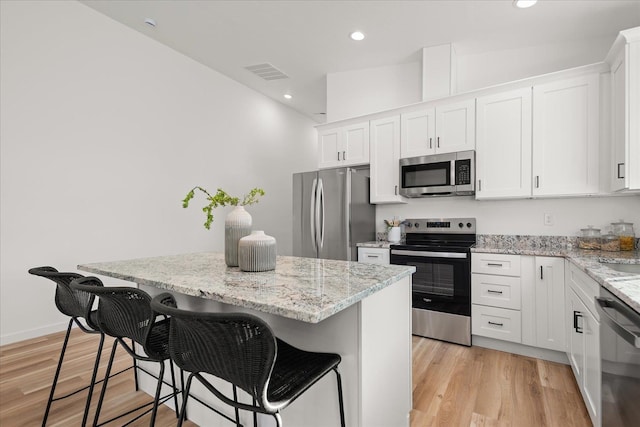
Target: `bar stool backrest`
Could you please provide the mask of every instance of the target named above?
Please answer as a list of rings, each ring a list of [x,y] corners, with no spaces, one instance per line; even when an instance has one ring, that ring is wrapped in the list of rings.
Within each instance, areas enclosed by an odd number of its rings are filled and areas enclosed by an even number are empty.
[[[94,295],[84,292],[72,289],[69,284],[74,280],[85,277],[80,274],[68,272],[59,272],[55,268],[47,266],[32,268],[28,270],[30,274],[46,278],[51,280],[56,283],[55,304],[59,311],[68,316],[75,318],[84,318],[88,325],[92,328],[97,330],[99,326],[92,324],[89,314],[94,301]]]
[[[181,368],[190,372],[204,372],[225,380],[239,387],[256,399],[259,405],[264,408],[268,402],[266,393],[269,379],[275,362],[277,347],[276,339],[271,329],[264,321],[253,315],[240,313],[224,313],[196,312],[178,309],[172,295],[165,293],[154,298],[151,305],[155,312],[169,315],[171,320],[169,343],[169,348],[172,360]]]

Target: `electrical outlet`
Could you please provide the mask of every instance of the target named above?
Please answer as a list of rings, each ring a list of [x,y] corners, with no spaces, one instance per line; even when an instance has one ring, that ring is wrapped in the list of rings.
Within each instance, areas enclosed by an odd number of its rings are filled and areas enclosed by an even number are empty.
[[[550,226],[554,225],[554,218],[552,214],[550,213],[544,213],[544,225],[546,226]]]

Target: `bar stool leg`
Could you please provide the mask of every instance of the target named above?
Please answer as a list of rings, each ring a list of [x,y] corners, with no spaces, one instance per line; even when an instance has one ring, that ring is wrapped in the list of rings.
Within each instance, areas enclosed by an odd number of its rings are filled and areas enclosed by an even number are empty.
[[[84,412],[82,423],[81,425],[84,427],[87,421],[93,392],[97,375],[98,370],[105,337],[104,333],[100,333],[100,342],[98,348],[91,380]]]
[[[45,427],[46,423],[53,399],[55,390],[63,361],[71,331],[73,322],[73,319],[70,319],[61,351],[57,367],[52,385],[43,420],[42,426]]]
[[[116,339],[113,343],[111,353],[104,379],[103,384],[95,413],[93,427],[98,426],[99,417],[104,397],[106,392],[108,380],[109,378],[112,366],[117,348],[118,340]]]
[[[343,396],[342,387],[341,376],[337,368],[337,367],[334,368],[337,378],[339,405],[340,413],[341,427],[345,427],[345,420],[344,409]]]

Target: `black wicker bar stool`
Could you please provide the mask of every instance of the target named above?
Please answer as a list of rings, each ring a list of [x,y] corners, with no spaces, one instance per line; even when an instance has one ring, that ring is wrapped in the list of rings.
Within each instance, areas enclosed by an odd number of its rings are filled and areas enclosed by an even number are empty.
[[[56,283],[55,304],[60,312],[70,317],[65,337],[58,362],[42,422],[42,426],[46,425],[51,407],[53,402],[69,397],[88,389],[88,394],[84,411],[82,425],[86,424],[93,392],[101,354],[105,338],[96,323],[96,312],[92,310],[94,296],[90,294],[80,293],[71,288],[70,284],[73,280],[84,277],[80,274],[68,272],[60,272],[51,266],[44,266],[28,269],[30,274],[49,279]],[[54,397],[56,388],[70,336],[74,322],[84,333],[95,334],[101,334],[91,380],[89,384],[82,388],[58,397]]]
[[[169,319],[165,316],[160,320],[155,319],[159,316],[150,306],[151,298],[146,292],[132,287],[104,287],[100,279],[93,277],[85,277],[73,281],[70,285],[72,289],[98,297],[98,304],[96,320],[98,326],[103,333],[115,338],[95,414],[93,427],[106,424],[151,405],[151,409],[145,411],[129,421],[120,425],[127,426],[151,411],[150,425],[154,427],[158,406],[173,397],[176,411],[178,417],[178,405],[177,396],[179,392],[175,384],[175,376],[173,363],[169,357],[168,343],[169,337]],[[159,363],[160,369],[155,395],[153,401],[98,424],[99,418],[107,388],[109,376],[119,343],[134,360]],[[172,383],[168,384],[163,381],[166,360],[169,360]],[[162,383],[172,386],[172,393],[160,398]],[[136,354],[135,343],[140,345],[144,351],[145,355]],[[125,342],[125,337],[132,340],[131,346]],[[138,369],[145,370],[139,365]]]
[[[152,307],[156,312],[170,315],[170,331],[169,348],[171,357],[180,368],[190,373],[186,386],[178,426],[183,423],[192,380],[196,378],[213,394],[225,403],[235,408],[236,414],[235,424],[239,425],[238,409],[252,411],[254,424],[256,426],[256,413],[273,415],[278,426],[283,426],[280,412],[330,371],[335,371],[337,379],[341,427],[345,426],[341,378],[338,369],[341,358],[338,354],[309,352],[298,349],[275,337],[270,327],[256,316],[238,313],[204,313],[178,309],[172,294],[164,293],[152,299]],[[202,373],[210,374],[233,384],[233,398],[229,398],[203,377]],[[253,398],[253,404],[240,403],[237,398],[236,387],[241,388]]]

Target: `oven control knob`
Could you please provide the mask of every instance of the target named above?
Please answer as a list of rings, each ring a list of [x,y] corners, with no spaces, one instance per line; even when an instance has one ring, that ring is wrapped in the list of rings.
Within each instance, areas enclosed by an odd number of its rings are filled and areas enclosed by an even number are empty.
[[[412,223],[408,223],[406,224],[408,228],[411,228],[413,226]]]
[[[460,228],[463,228],[464,226],[465,225],[461,222],[458,224]]]
[[[473,227],[472,226],[472,225],[470,222],[465,225],[469,228]]]
[[[419,228],[420,224],[417,222],[413,225],[417,228]]]

